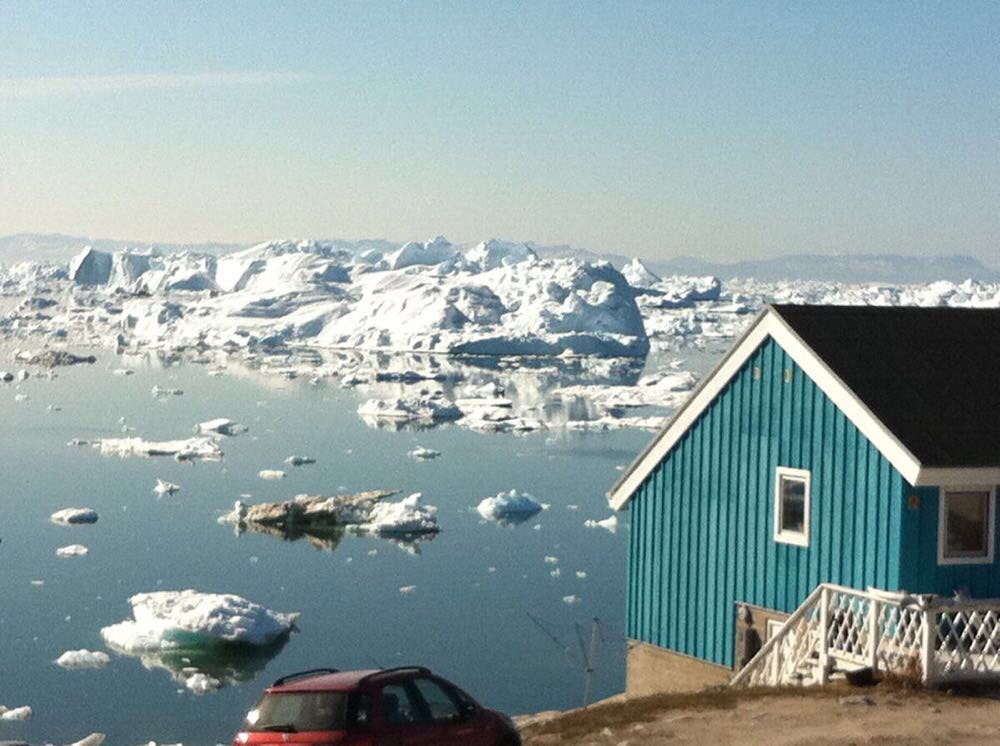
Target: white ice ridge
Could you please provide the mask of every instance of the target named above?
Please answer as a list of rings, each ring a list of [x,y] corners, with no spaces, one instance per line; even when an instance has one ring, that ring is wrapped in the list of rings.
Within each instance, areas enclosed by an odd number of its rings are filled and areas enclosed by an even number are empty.
[[[107,666],[110,662],[110,656],[106,653],[99,651],[92,651],[85,649],[71,650],[63,652],[54,662],[61,667],[67,669],[77,669],[100,668]]]
[[[499,520],[513,516],[527,518],[548,507],[538,501],[531,495],[527,493],[520,493],[513,489],[508,492],[502,492],[495,496],[483,499],[476,508],[480,515],[489,520]]]
[[[105,455],[114,455],[122,457],[142,457],[171,456],[179,461],[198,460],[220,460],[223,454],[216,440],[206,435],[182,440],[160,441],[148,441],[140,437],[106,438],[93,441],[93,446]]]
[[[527,245],[490,240],[464,251],[440,237],[425,243],[412,242],[385,254],[314,242],[272,242],[218,258],[190,253],[160,256],[125,252],[112,255],[89,248],[72,260],[70,271],[38,265],[9,271],[0,281],[34,295],[49,287],[69,290],[66,301],[47,309],[53,326],[73,327],[132,346],[175,348],[195,346],[248,348],[282,344],[389,351],[405,350],[497,355],[644,355],[649,346],[632,289],[621,273],[605,262],[592,263],[570,258],[542,259]],[[72,310],[79,303],[95,310],[84,318]]]
[[[130,653],[175,649],[184,649],[235,643],[264,646],[274,642],[290,632],[298,614],[277,612],[233,594],[204,593],[193,590],[141,593],[129,598],[134,618],[103,628],[100,633],[106,642],[117,649]]]
[[[98,514],[95,510],[88,508],[66,508],[55,512],[50,517],[51,521],[55,523],[68,524],[91,524],[97,522],[98,518]]]

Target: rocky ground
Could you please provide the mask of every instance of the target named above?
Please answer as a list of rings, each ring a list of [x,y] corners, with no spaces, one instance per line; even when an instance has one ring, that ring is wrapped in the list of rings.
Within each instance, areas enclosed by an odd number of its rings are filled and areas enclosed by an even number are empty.
[[[994,693],[929,692],[882,685],[866,689],[830,688],[824,690],[736,691],[726,689],[690,694],[669,694],[629,700],[617,698],[583,709],[559,713],[544,713],[518,718],[525,746],[556,744],[612,744],[616,746],[687,743],[712,744],[980,744],[1000,741],[1000,698]]]

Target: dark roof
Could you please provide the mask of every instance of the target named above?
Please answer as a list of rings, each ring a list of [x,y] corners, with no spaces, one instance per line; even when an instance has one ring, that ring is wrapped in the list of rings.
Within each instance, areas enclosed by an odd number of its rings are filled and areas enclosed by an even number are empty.
[[[775,305],[773,309],[925,467],[983,467],[1000,465],[1000,309],[815,306]]]

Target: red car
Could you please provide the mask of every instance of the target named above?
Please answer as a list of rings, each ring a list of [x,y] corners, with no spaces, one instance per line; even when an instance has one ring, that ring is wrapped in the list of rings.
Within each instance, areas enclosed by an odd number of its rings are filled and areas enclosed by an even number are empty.
[[[252,745],[307,744],[326,746],[520,746],[521,739],[512,721],[505,715],[483,707],[459,688],[423,667],[403,667],[394,669],[341,672],[334,669],[315,669],[282,677],[269,687],[247,716],[232,746]]]

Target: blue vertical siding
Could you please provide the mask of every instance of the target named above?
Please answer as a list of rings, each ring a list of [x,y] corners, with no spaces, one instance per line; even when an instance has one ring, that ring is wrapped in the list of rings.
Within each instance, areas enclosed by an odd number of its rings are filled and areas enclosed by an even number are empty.
[[[790,612],[822,581],[862,587],[900,588],[902,544],[926,530],[907,513],[903,478],[772,339],[764,342],[643,484],[632,500],[627,626],[629,637],[727,666],[733,663],[735,602],[744,602]],[[775,474],[778,465],[811,470],[810,547],[803,548],[773,541]],[[761,368],[760,380],[754,380],[753,368]],[[937,512],[933,507],[935,542]]]
[[[992,564],[938,565],[939,502],[941,489],[937,487],[924,487],[916,488],[904,483],[899,494],[898,502],[902,521],[902,545],[900,549],[902,560],[900,585],[911,592],[950,595],[959,588],[973,597],[986,598],[1000,597],[1000,532],[995,524],[994,549],[994,560]]]

